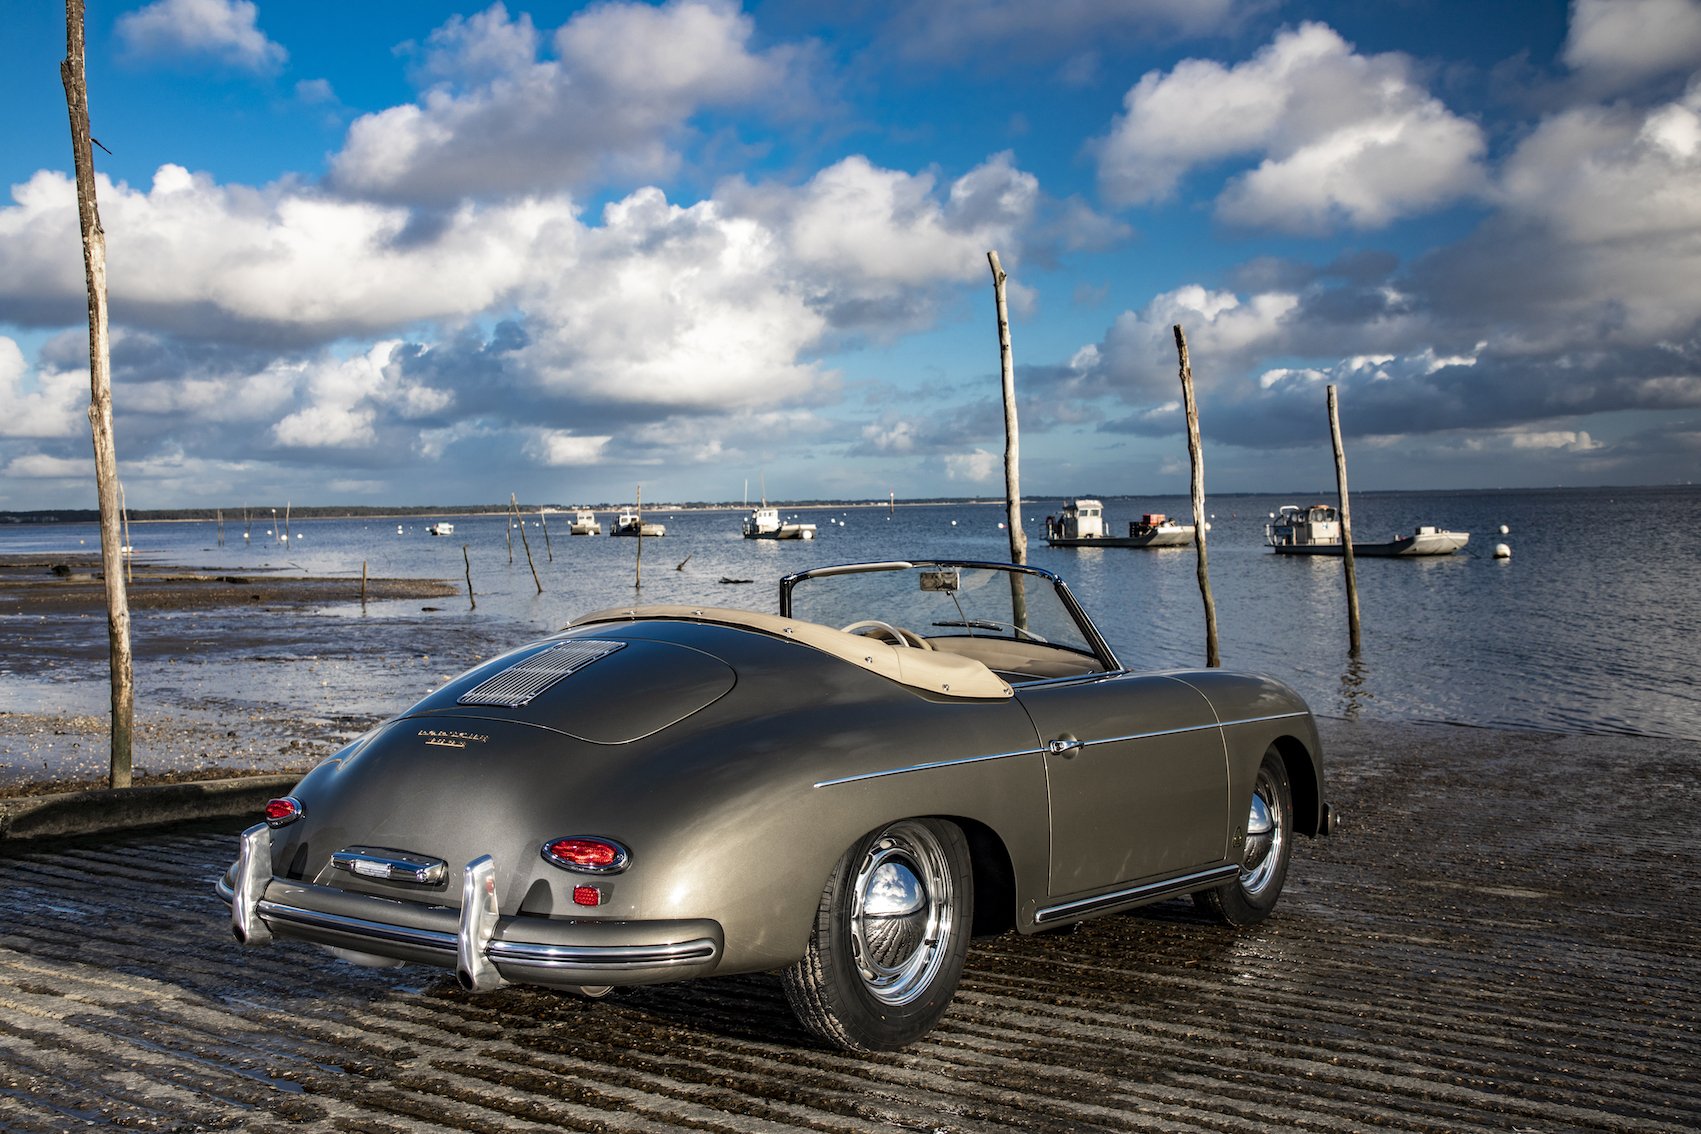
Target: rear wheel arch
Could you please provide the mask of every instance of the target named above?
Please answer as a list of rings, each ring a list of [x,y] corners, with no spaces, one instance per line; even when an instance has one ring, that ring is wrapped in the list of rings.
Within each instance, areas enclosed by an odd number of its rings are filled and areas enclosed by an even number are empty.
[[[1321,811],[1317,773],[1311,754],[1305,744],[1293,735],[1277,737],[1270,745],[1280,756],[1286,769],[1291,789],[1294,812],[1294,829],[1298,832],[1315,838],[1319,833]]]

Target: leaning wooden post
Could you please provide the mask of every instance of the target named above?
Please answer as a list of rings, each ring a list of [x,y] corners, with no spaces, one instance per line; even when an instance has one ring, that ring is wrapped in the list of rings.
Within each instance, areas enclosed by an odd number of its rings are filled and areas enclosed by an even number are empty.
[[[519,525],[522,536],[522,541],[530,569],[533,575],[538,594],[544,593],[535,567],[535,563],[529,548],[529,539],[525,530],[523,517],[520,512],[517,505],[517,495],[511,493],[511,505],[512,513]]]
[[[1178,352],[1180,381],[1183,389],[1191,467],[1191,488],[1197,552],[1197,575],[1206,618],[1206,665],[1211,668],[1221,666],[1215,608],[1209,581],[1206,531],[1208,526],[1204,506],[1202,455],[1197,409],[1188,349],[1183,329],[1178,323],[1172,328]]]
[[[470,609],[476,609],[476,603],[470,571],[470,555],[468,551],[468,545],[463,544],[463,555],[465,566],[465,573]]]
[[[546,543],[546,552],[549,562],[553,563],[553,551],[547,525],[547,514],[541,506],[539,512],[540,523]]]
[[[125,568],[119,524],[120,514],[116,451],[112,414],[104,231],[98,213],[85,68],[84,0],[66,0],[67,54],[61,65],[62,82],[66,92],[85,265],[90,353],[91,400],[88,411],[95,454],[104,580],[107,599],[111,686],[110,787],[131,787],[134,722],[134,677]]]
[[[1347,597],[1349,636],[1349,656],[1358,657],[1361,650],[1361,633],[1360,612],[1356,587],[1356,570],[1351,538],[1350,508],[1345,457],[1339,422],[1336,386],[1328,385],[1326,400],[1334,454],[1341,520],[1341,535]]]
[[[1020,514],[1019,461],[1019,433],[1014,383],[1011,339],[1006,299],[1007,274],[1003,271],[996,249],[987,253],[994,284],[996,316],[1001,358],[1001,376],[1006,438],[1004,465],[1006,486],[1007,526],[1012,564],[1026,564],[1027,541]],[[1027,628],[1025,576],[1013,572],[1010,577],[1013,624],[1018,628]]]

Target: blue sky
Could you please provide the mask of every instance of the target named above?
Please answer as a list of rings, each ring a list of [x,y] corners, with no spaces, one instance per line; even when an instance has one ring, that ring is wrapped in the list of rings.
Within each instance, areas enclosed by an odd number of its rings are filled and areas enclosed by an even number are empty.
[[[1273,0],[931,0],[576,4],[158,0],[97,5],[88,18],[88,77],[109,263],[118,451],[132,507],[219,506],[281,498],[317,503],[591,502],[736,499],[763,482],[774,499],[1002,494],[1002,421],[989,249],[1009,271],[1026,496],[1184,493],[1189,475],[1171,326],[1185,327],[1198,385],[1208,492],[1307,491],[1333,485],[1324,388],[1337,385],[1355,489],[1676,483],[1701,474],[1701,0],[1292,2]],[[11,109],[0,166],[0,509],[92,507],[85,300],[60,64],[66,29],[57,4],[16,5],[0,48],[0,95]]]

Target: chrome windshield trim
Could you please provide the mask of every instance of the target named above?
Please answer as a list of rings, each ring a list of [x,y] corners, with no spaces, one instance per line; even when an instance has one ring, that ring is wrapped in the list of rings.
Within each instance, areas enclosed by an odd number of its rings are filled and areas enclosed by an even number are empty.
[[[933,761],[819,781],[811,786],[821,788],[915,772],[1008,759],[1017,757],[1043,754],[1044,750],[1039,748]]]
[[[1170,896],[1207,888],[1212,884],[1230,879],[1238,875],[1239,867],[1231,864],[1160,881],[1112,891],[1043,908],[1035,912],[1034,923],[1039,924],[1086,915],[1126,904],[1153,901]]]

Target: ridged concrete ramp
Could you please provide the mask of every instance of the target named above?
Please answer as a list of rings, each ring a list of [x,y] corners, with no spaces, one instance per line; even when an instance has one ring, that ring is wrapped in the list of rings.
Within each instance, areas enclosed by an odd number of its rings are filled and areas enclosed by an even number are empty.
[[[1701,938],[1700,744],[1327,723],[1334,791],[1348,825],[1335,841],[1301,845],[1278,917],[1258,931],[1227,932],[1176,902],[1049,936],[984,940],[974,949],[955,1008],[935,1034],[906,1053],[861,1059],[813,1048],[790,1021],[775,977],[751,976],[631,991],[597,1003],[516,988],[471,998],[435,969],[366,970],[332,962],[306,945],[238,948],[210,886],[233,855],[233,834],[189,830],[67,843],[0,843],[0,1130],[49,1132],[105,1127],[159,1131],[861,1131],[1292,1130],[1692,1131],[1701,1127]]]

